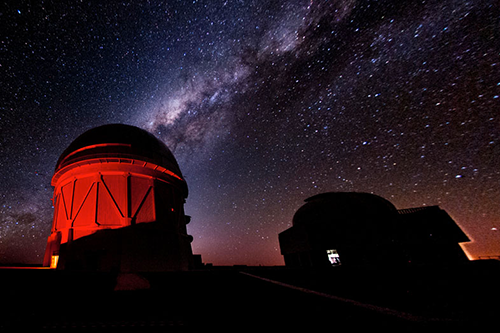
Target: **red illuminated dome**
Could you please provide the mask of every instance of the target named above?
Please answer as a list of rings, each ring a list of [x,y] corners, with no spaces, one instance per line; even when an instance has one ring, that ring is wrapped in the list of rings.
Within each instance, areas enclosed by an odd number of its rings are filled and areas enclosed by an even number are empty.
[[[61,170],[65,171],[70,166],[75,167],[84,163],[87,164],[91,160],[97,161],[101,158],[107,158],[138,159],[162,167],[171,172],[175,178],[182,180],[182,174],[175,158],[167,146],[152,134],[144,130],[137,127],[123,124],[108,124],[88,130],[75,139],[61,155],[56,163],[55,177],[59,174]],[[177,184],[185,189],[187,197],[187,186],[181,183]]]
[[[188,193],[187,185],[173,155],[166,145],[149,132],[133,126],[118,124],[111,124],[98,127],[87,131],[74,140],[62,154],[57,162],[52,182],[54,189],[54,219],[44,260],[45,265],[56,266],[59,257],[59,267],[85,269],[92,266],[98,270],[118,269],[122,271],[155,270],[185,270],[190,264],[192,255],[190,242],[193,238],[187,234],[186,225],[189,220],[184,214],[183,206]]]

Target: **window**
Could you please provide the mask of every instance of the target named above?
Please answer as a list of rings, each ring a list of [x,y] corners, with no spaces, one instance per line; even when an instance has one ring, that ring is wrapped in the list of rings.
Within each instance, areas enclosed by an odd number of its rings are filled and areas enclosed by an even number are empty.
[[[341,264],[340,260],[339,255],[336,249],[331,249],[326,251],[327,253],[328,259],[331,265],[339,265]]]

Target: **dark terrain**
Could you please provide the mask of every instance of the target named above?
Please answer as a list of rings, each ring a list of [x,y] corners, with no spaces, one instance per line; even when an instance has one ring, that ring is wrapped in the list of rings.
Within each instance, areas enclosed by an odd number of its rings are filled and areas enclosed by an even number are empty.
[[[215,267],[204,270],[186,272],[123,274],[42,270],[0,269],[3,309],[1,313],[0,332],[16,331],[28,328],[38,331],[121,331],[154,332],[183,331],[194,332],[210,330],[227,331],[249,331],[277,329],[297,330],[330,327],[343,327],[353,329],[371,329],[382,328],[409,331],[420,331],[431,328],[462,329],[478,329],[496,321],[500,311],[498,281],[500,270],[500,261],[480,261],[452,267],[417,267],[400,269],[335,267],[328,270],[294,270],[281,267]],[[274,281],[261,280],[257,276]]]

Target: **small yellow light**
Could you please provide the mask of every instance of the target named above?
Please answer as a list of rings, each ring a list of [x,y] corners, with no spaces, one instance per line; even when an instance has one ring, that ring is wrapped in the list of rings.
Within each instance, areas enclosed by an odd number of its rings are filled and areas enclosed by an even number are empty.
[[[59,255],[53,255],[51,258],[50,268],[54,269],[57,268],[57,264],[59,259]]]

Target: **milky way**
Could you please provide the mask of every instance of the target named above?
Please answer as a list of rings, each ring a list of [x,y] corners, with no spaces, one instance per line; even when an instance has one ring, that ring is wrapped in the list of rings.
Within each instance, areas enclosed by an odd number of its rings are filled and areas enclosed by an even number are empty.
[[[213,264],[283,264],[276,235],[290,226],[293,214],[307,197],[326,191],[358,191],[374,193],[388,199],[400,208],[440,204],[475,242],[464,247],[472,259],[482,255],[499,255],[500,200],[500,124],[498,114],[500,99],[500,13],[495,1],[301,1],[289,1],[213,1],[70,3],[56,6],[50,2],[24,2],[3,7],[0,64],[1,68],[0,166],[2,170],[0,190],[0,262],[40,263],[52,218],[50,179],[58,156],[70,142],[87,129],[107,123],[128,123],[148,130],[167,143],[178,160],[190,190],[185,211],[193,217],[188,232],[194,236],[193,249]]]

